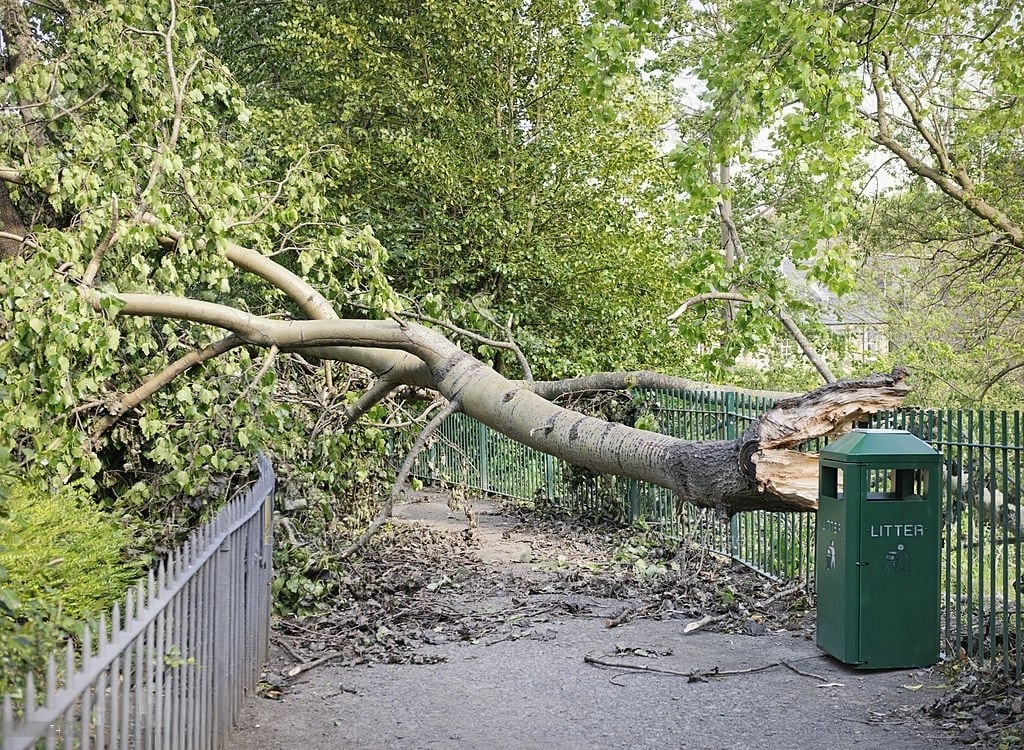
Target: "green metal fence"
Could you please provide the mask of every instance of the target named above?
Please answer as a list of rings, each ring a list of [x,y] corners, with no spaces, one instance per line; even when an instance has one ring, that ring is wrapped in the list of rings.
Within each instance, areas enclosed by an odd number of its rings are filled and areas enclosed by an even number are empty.
[[[674,494],[665,488],[616,476],[598,476],[518,443],[459,413],[446,420],[437,436],[419,458],[413,474],[431,482],[443,482],[533,503],[537,509],[557,511],[596,521],[630,523],[641,519],[675,539],[697,539],[717,552],[729,556],[775,579],[803,579],[810,585],[813,561],[813,517],[763,512],[743,513],[726,523],[708,511],[691,507],[679,508]],[[774,404],[774,396],[741,392],[710,391],[644,391],[638,396],[656,420],[661,431],[686,440],[735,439],[754,420]]]
[[[1024,437],[1021,412],[905,409],[876,415],[867,426],[907,429],[935,447],[944,455],[943,492],[943,616],[947,656],[981,660],[1016,679],[1024,674],[1020,646],[1023,576],[1020,543],[1020,494]],[[414,473],[430,482],[444,482],[533,503],[537,509],[556,510],[592,520],[609,520],[625,523],[640,520],[676,539],[693,539],[774,579],[803,581],[810,589],[814,574],[814,515],[756,511],[737,515],[727,523],[700,509],[678,507],[672,492],[656,486],[612,476],[597,476],[517,443],[462,415],[453,415],[420,458]],[[695,392],[644,391],[638,395],[654,416],[661,431],[688,440],[733,439],[775,402],[773,396],[711,390]]]
[[[908,408],[878,415],[872,421],[872,426],[907,429],[943,453],[942,509],[944,522],[942,563],[944,632],[949,657],[966,656],[1019,679],[1024,673],[1020,644],[1024,575],[1020,545],[1020,495],[1024,438],[1021,413],[985,410],[928,410]]]

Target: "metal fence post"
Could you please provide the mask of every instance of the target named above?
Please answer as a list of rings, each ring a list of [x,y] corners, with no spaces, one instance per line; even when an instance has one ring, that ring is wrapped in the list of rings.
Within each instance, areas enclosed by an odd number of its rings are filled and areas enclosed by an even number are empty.
[[[231,727],[241,697],[255,682],[268,642],[272,566],[270,560],[273,471],[265,456],[260,459],[260,478],[244,499],[228,503],[209,524],[197,530],[183,546],[170,554],[125,596],[123,607],[117,606],[84,629],[80,651],[70,644],[49,660],[43,705],[37,705],[31,675],[26,675],[25,699],[17,703],[9,696],[4,697],[0,714],[0,746],[5,750],[26,750],[40,746],[53,747],[60,737],[66,747],[133,747],[145,750],[201,750],[221,745]],[[238,616],[248,581],[264,593],[258,607]],[[258,547],[242,540],[253,537],[261,540],[259,561],[245,550]],[[63,663],[62,687],[56,688],[54,663],[59,657]],[[259,649],[247,648],[253,629],[261,645]],[[19,706],[23,715],[16,721]]]
[[[478,454],[480,458],[479,472],[481,489],[485,492],[490,492],[490,469],[488,437],[489,431],[487,427],[482,423],[478,423],[477,435],[478,439],[479,450]]]
[[[723,395],[724,431],[724,439],[729,440],[734,440],[737,436],[736,432],[737,418],[737,393],[730,391],[726,391]]]
[[[213,718],[213,735],[216,743],[221,744],[228,730],[227,682],[228,678],[228,660],[227,647],[230,636],[230,618],[232,617],[230,595],[229,543],[222,543],[213,559],[213,631],[212,635],[213,653],[212,669],[214,673],[212,694]]]
[[[640,498],[640,490],[639,481],[634,479],[629,479],[627,488],[630,507],[630,514],[629,519],[631,523],[637,521],[641,515]]]
[[[547,497],[548,500],[554,500],[556,494],[555,489],[555,479],[554,458],[547,454],[546,453],[544,457],[545,474]]]

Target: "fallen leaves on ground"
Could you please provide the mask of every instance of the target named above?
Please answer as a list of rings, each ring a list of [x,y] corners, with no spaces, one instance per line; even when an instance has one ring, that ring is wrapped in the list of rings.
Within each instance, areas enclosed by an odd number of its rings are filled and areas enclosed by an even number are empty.
[[[413,524],[396,524],[380,531],[356,559],[346,562],[345,574],[339,585],[335,608],[330,613],[304,618],[289,618],[276,621],[274,639],[293,661],[279,670],[281,674],[321,664],[427,663],[441,659],[428,648],[450,642],[469,641],[485,645],[511,639],[551,637],[547,624],[564,615],[601,617],[609,627],[640,617],[677,619],[684,622],[711,615],[714,619],[708,629],[751,634],[794,629],[809,634],[810,601],[804,593],[763,578],[720,557],[691,549],[682,554],[666,549],[649,549],[643,567],[620,557],[631,530],[584,527],[565,521],[531,519],[524,516],[502,536],[528,541],[531,551],[527,561],[503,565],[481,561],[479,536]],[[265,683],[278,692],[284,682],[278,675]]]
[[[958,740],[966,744],[981,747],[1021,747],[1024,743],[1024,685],[1014,683],[1003,678],[988,674],[967,662],[961,661],[946,665],[945,671],[950,681],[950,689],[930,707],[929,713],[943,726],[959,732]]]

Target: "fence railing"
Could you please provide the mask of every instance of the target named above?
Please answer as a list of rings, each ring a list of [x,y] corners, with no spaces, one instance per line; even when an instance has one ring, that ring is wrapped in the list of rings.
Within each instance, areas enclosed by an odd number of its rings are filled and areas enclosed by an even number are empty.
[[[1024,418],[1020,412],[903,409],[876,415],[868,426],[907,429],[944,454],[942,598],[945,640],[949,656],[965,655],[1017,679],[1024,675],[1024,651],[1020,648],[1024,570],[1022,565],[1020,500],[1024,468]],[[814,516],[756,511],[736,515],[726,526],[705,511],[678,508],[672,493],[662,488],[616,477],[595,476],[519,444],[458,413],[443,425],[439,436],[419,458],[415,473],[429,481],[444,481],[597,520],[644,521],[670,535],[692,538],[776,580],[802,580],[810,589],[814,576]],[[643,390],[636,395],[654,415],[662,432],[690,440],[733,439],[773,404],[772,398],[728,391],[675,392]]]
[[[532,502],[540,509],[556,510],[589,519],[629,523],[641,519],[670,536],[696,538],[715,551],[731,557],[768,576],[779,579],[805,579],[809,585],[813,571],[813,518],[757,511],[736,515],[726,526],[710,512],[677,506],[675,494],[665,488],[616,476],[597,476],[516,442],[462,414],[455,414],[442,425],[438,436],[418,458],[413,474],[430,482],[445,482],[492,494]],[[775,402],[770,396],[731,391],[644,391],[636,396],[655,417],[661,432],[689,440],[715,440],[734,439]]]
[[[29,674],[21,702],[5,696],[0,721],[3,750],[35,748],[123,748],[200,750],[222,746],[247,691],[254,689],[268,649],[271,602],[272,507],[275,477],[267,457],[260,455],[258,480],[245,496],[229,503],[126,595],[123,603],[86,628],[78,646],[69,641],[63,654],[51,654],[41,692]]]
[[[942,566],[944,632],[949,653],[988,663],[990,667],[1018,678],[1024,676],[1024,651],[1021,647],[1024,574],[1020,544],[1022,524],[1020,510],[1024,432],[1022,413],[986,410],[936,410],[907,408],[874,416],[872,426],[906,429],[932,445],[943,455],[942,507],[944,520]]]

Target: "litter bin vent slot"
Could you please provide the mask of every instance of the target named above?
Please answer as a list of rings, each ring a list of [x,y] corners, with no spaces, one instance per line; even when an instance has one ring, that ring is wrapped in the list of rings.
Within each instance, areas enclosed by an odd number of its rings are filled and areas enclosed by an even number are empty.
[[[871,501],[890,501],[923,500],[927,497],[928,472],[920,469],[906,468],[869,468],[867,472],[867,487],[866,500]]]

